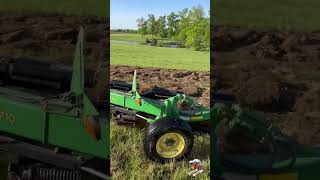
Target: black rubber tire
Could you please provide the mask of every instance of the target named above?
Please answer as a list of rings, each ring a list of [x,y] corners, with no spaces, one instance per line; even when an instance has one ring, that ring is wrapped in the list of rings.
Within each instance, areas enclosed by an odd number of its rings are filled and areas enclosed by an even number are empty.
[[[178,161],[183,159],[187,157],[190,153],[192,149],[194,141],[194,137],[192,131],[192,129],[189,124],[182,120],[178,119],[166,118],[162,118],[150,124],[146,130],[143,145],[146,156],[152,160],[158,162],[163,163],[168,162],[174,160]],[[157,153],[156,148],[156,144],[159,138],[163,135],[172,132],[179,133],[184,139],[186,143],[186,145],[181,153],[177,156],[173,158],[167,158],[163,157]]]

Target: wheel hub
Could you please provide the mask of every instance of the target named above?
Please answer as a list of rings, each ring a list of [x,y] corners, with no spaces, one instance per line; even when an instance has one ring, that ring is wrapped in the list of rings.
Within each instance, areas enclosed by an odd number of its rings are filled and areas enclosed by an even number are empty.
[[[172,146],[176,144],[174,143],[176,143],[174,139],[166,139],[165,144],[168,146]]]
[[[162,135],[158,140],[156,146],[156,150],[159,155],[165,158],[174,158],[180,155],[183,151],[185,147],[186,143],[184,138],[181,134],[177,133],[169,133]]]

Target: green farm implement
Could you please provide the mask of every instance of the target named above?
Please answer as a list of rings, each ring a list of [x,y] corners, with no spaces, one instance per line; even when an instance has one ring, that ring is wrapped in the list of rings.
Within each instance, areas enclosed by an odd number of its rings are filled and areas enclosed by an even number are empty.
[[[235,180],[316,180],[320,178],[320,147],[311,147],[297,143],[294,139],[284,134],[277,128],[267,121],[262,119],[257,113],[247,109],[243,109],[233,103],[228,104],[217,102],[214,106],[211,111],[212,128],[211,145],[211,170],[211,177],[214,179]],[[223,128],[225,132],[218,132]]]
[[[9,178],[18,177],[24,179],[60,179],[67,180],[90,179],[108,179],[107,175],[109,170],[108,164],[109,154],[109,142],[108,138],[109,130],[106,110],[98,109],[85,93],[85,87],[90,87],[94,82],[94,76],[92,72],[84,69],[83,43],[84,45],[84,31],[81,27],[79,34],[75,55],[73,63],[73,67],[59,64],[18,58],[3,58],[0,62],[0,130],[1,134],[0,143],[0,150],[15,155],[9,165]]]
[[[110,101],[113,118],[117,123],[130,123],[139,126],[139,125],[148,126],[144,141],[144,150],[146,154],[150,159],[161,162],[165,162],[174,159],[178,160],[187,156],[190,152],[193,146],[193,133],[192,126],[194,129],[202,127],[201,131],[205,131],[209,132],[210,127],[209,126],[210,110],[202,106],[190,97],[182,93],[159,88],[154,88],[141,94],[138,92],[139,88],[136,78],[136,73],[135,71],[132,83],[122,81],[112,80],[110,87]]]
[[[197,103],[190,97],[181,92],[177,92],[159,88],[155,88],[140,94],[135,71],[132,83],[121,81],[111,81],[110,99],[113,118],[117,123],[129,123],[135,125],[143,124],[147,126],[144,142],[144,150],[147,156],[153,160],[161,162],[166,162],[174,159],[179,160],[188,155],[193,146],[193,132],[197,130],[211,132],[211,150],[212,154],[211,161],[211,170],[210,174],[212,179],[237,180],[315,180],[319,179],[320,165],[320,147],[311,147],[300,144],[290,137],[284,134],[276,127],[253,111],[247,109],[243,109],[234,103],[234,97],[227,95],[217,94],[211,95],[216,104],[210,109],[203,107]]]

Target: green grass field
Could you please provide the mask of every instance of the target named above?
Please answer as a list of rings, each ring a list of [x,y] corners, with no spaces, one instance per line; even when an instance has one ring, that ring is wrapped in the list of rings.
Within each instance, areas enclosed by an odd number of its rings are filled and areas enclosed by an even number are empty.
[[[208,52],[193,51],[188,49],[180,48],[170,48],[156,47],[144,45],[136,44],[130,44],[115,42],[111,42],[111,50],[110,54],[111,60],[110,60],[112,65],[124,65],[146,67],[154,67],[172,69],[182,69],[200,71],[209,71],[210,63],[210,53]]]
[[[0,11],[4,11],[27,12],[35,12],[56,13],[60,13],[68,15],[93,15],[101,17],[106,17],[109,13],[109,0],[104,1],[100,0],[43,0],[30,0],[26,1],[16,0],[1,0],[0,5]]]
[[[164,164],[155,163],[147,159],[144,154],[142,147],[142,144],[144,135],[142,130],[138,129],[131,128],[123,126],[119,126],[112,123],[111,128],[111,163],[112,179],[118,180],[127,179],[165,179],[184,180],[191,179],[204,180],[208,180],[209,167],[210,162],[209,158],[210,152],[210,139],[208,135],[202,136],[195,136],[195,142],[194,147],[190,155],[190,159],[198,158],[202,161],[204,169],[204,173],[199,175],[195,179],[194,177],[190,177],[186,174],[190,171],[190,167],[187,161],[177,162],[172,162]]]
[[[129,33],[111,33],[110,35],[110,39],[112,40],[123,41],[136,42],[141,43],[145,43],[145,40],[148,38],[152,38],[152,36],[150,35],[143,36],[139,34]]]
[[[211,8],[214,13],[213,19],[215,24],[222,25],[237,25],[250,27],[283,29],[308,31],[313,30],[320,29],[320,24],[319,17],[320,13],[319,9],[320,5],[320,1],[312,0],[303,0],[305,1],[297,0],[243,0],[239,1],[231,0],[216,0],[211,4]]]

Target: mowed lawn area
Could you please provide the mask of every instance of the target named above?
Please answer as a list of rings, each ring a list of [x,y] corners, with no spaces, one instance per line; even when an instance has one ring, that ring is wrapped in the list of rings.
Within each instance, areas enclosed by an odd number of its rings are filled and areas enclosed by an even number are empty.
[[[148,45],[132,44],[111,41],[111,50],[110,54],[111,58],[111,65],[124,65],[144,67],[153,67],[171,69],[180,69],[200,71],[209,71],[210,67],[210,53],[208,52],[193,51],[193,50],[182,48],[169,48],[149,46]]]
[[[152,37],[151,35],[141,36],[143,35],[132,33],[116,33],[113,32],[110,34],[110,38],[111,40],[122,41],[134,42],[141,43],[145,43],[145,42],[147,38],[151,39]]]
[[[320,23],[319,19],[320,13],[319,9],[320,5],[320,1],[314,0],[267,0],[243,0],[239,1],[231,0],[215,0],[211,5],[211,9],[214,13],[213,19],[215,24],[222,25],[237,25],[250,27],[269,28],[308,31],[316,30],[320,29]]]

